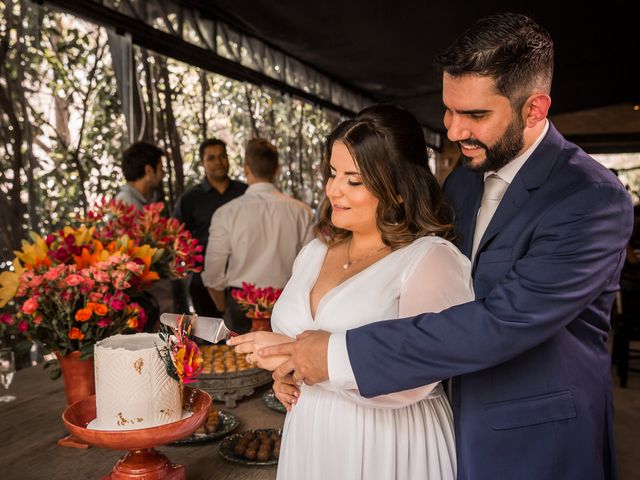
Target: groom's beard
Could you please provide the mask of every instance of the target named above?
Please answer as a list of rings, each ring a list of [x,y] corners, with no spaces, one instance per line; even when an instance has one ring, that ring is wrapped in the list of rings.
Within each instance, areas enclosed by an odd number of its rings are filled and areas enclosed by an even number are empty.
[[[464,155],[460,155],[464,167],[477,172],[497,171],[518,156],[524,145],[524,123],[518,115],[515,120],[509,124],[506,131],[498,140],[493,147],[489,147],[478,140],[470,139],[460,143],[471,146],[477,146],[483,148],[486,154],[486,159],[480,164],[476,166],[472,166],[472,159]]]

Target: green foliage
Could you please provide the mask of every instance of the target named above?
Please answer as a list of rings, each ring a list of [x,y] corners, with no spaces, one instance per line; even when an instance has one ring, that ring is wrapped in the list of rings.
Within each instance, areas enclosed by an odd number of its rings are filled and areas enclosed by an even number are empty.
[[[123,180],[119,165],[120,153],[129,138],[121,104],[107,33],[103,28],[72,16],[37,6],[26,0],[0,0],[0,45],[7,46],[0,60],[0,222],[7,226],[0,234],[0,263],[12,258],[11,253],[30,230],[41,232],[54,230],[85,211],[100,197],[113,197]],[[181,192],[200,181],[203,172],[198,155],[198,145],[205,138],[215,136],[227,141],[232,177],[241,178],[244,146],[251,137],[260,136],[275,142],[279,149],[282,164],[280,182],[282,190],[317,207],[322,191],[318,168],[323,152],[323,139],[339,119],[312,105],[271,90],[241,83],[135,47],[136,77],[147,123],[145,138],[168,151],[169,169],[164,188],[166,201],[171,208]]]

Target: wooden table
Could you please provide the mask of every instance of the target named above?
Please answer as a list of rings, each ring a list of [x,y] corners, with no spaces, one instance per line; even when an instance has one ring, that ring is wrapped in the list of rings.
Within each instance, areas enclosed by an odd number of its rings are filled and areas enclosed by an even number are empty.
[[[5,480],[40,480],[99,479],[110,471],[124,452],[95,448],[84,450],[59,447],[56,441],[67,433],[60,417],[66,404],[62,380],[51,381],[41,365],[18,371],[8,392],[18,398],[12,403],[0,403],[0,479]],[[258,480],[275,479],[276,467],[247,467],[227,462],[218,453],[219,439],[215,441],[184,446],[167,446],[157,448],[168,456],[171,461],[186,466],[187,479],[244,480]],[[269,389],[268,385],[256,390],[255,394],[241,401],[237,408],[229,410],[241,420],[236,432],[254,428],[282,428],[284,415],[269,409],[262,402],[262,394]],[[222,409],[222,404],[215,404]]]

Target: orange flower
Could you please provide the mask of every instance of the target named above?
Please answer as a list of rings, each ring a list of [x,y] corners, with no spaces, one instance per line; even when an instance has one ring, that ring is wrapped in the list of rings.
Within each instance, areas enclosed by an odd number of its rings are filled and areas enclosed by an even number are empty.
[[[75,320],[80,322],[84,322],[88,320],[92,315],[92,310],[89,308],[82,308],[77,311],[75,315]]]
[[[156,280],[159,280],[160,278],[158,273],[150,269],[151,265],[152,257],[150,256],[146,256],[140,258],[143,262],[145,267],[143,275],[141,277],[142,283],[149,283]]]
[[[134,316],[129,319],[127,323],[129,328],[133,329],[137,329],[139,321],[139,320],[137,316]]]
[[[108,259],[108,253],[103,251],[104,248],[101,242],[97,240],[93,240],[92,242],[94,246],[94,252],[91,254],[87,248],[82,248],[80,256],[73,256],[75,262],[79,269],[87,268],[92,265],[95,265],[99,261]]]
[[[89,309],[94,313],[99,316],[104,316],[108,313],[109,309],[108,308],[105,304],[92,302],[87,302],[86,310],[87,309]]]
[[[72,328],[71,328],[67,336],[71,339],[75,339],[80,340],[84,339],[85,335],[78,328],[74,327]]]

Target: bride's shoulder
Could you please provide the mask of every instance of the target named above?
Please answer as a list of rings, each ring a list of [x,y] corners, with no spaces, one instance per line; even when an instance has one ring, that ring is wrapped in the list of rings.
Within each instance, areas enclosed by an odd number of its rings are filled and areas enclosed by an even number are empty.
[[[468,260],[453,243],[443,238],[433,235],[428,235],[430,236],[421,237],[415,240],[409,245],[405,247],[408,251],[408,257],[414,260],[419,260],[428,254],[431,256],[441,256],[453,258],[462,261],[468,261]]]
[[[327,247],[321,240],[315,238],[308,243],[299,251],[294,264],[294,269],[298,264],[303,263],[307,261],[313,256],[320,253],[325,251]]]
[[[320,239],[316,238],[312,240],[301,249],[300,254],[303,254],[303,252],[310,252],[323,251],[327,249],[327,247]]]
[[[455,253],[460,253],[459,249],[450,241],[434,235],[428,235],[414,240],[410,245],[406,246],[411,250],[418,253],[425,252],[434,248],[445,250],[449,250]]]
[[[410,277],[414,271],[419,270],[437,271],[443,268],[451,268],[461,272],[470,274],[471,267],[469,259],[451,242],[440,237],[434,236],[427,236],[417,239],[408,246],[408,253],[406,257],[403,277],[403,281]]]

